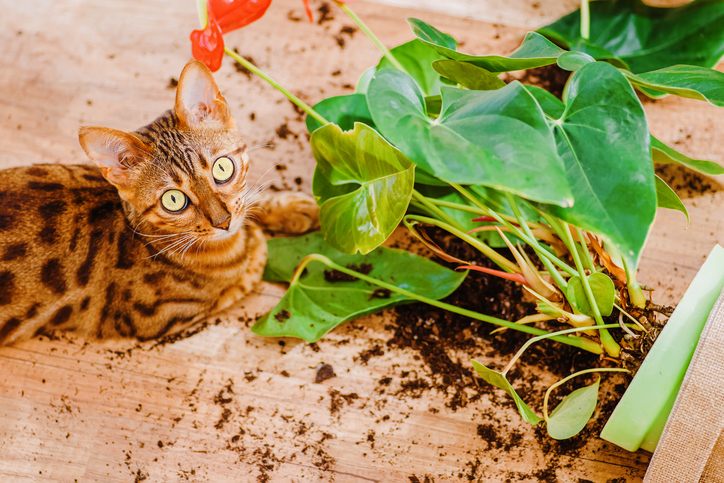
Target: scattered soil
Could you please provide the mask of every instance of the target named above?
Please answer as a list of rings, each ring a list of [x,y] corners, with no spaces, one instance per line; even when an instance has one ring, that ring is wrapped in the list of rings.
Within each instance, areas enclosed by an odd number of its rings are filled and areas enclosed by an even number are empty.
[[[325,280],[330,283],[339,282],[344,282],[357,281],[357,278],[337,270],[327,270],[325,269],[323,273]],[[372,264],[364,263],[359,265],[353,264],[346,265],[347,268],[367,276],[374,268]],[[390,298],[388,297],[379,297],[382,298]]]
[[[298,138],[298,135],[291,131],[288,126],[287,123],[285,123],[281,125],[275,131],[278,137],[282,139],[286,139],[290,136],[295,137],[293,138]]]
[[[517,80],[524,84],[541,87],[553,94],[561,100],[564,87],[571,73],[571,72],[562,69],[556,64],[550,65],[526,70],[521,73],[506,73],[501,78],[507,83]]]
[[[320,383],[326,380],[336,377],[336,375],[332,366],[328,364],[322,364],[317,370],[317,371],[314,383]]]
[[[724,186],[715,180],[678,164],[659,164],[655,166],[655,173],[672,188],[681,199],[695,198],[706,194],[713,193],[724,190]]]
[[[317,21],[317,24],[320,25],[324,24],[326,22],[333,21],[335,18],[332,13],[332,10],[330,4],[324,1],[321,6],[316,10],[320,15]]]
[[[251,78],[252,74],[250,70],[237,61],[234,61],[234,66],[237,72],[243,74],[248,78]],[[252,64],[256,66],[254,59],[250,56],[242,56],[245,60]],[[241,55],[236,46],[233,50],[236,54]]]

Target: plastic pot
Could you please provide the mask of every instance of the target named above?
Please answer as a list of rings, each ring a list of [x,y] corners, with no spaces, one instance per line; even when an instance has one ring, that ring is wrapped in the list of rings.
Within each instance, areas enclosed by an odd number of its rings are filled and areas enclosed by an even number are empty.
[[[630,451],[635,451],[640,448],[653,452],[658,443],[679,391],[703,329],[715,303],[724,290],[724,248],[716,245],[692,282],[663,330],[658,337],[633,380],[621,399],[601,433],[602,438]]]

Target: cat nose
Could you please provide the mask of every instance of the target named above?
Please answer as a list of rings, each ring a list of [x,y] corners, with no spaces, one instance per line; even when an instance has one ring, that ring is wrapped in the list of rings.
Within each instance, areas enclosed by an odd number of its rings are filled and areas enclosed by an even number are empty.
[[[225,218],[221,221],[212,225],[216,228],[227,230],[229,229],[231,219],[231,215],[227,214]]]

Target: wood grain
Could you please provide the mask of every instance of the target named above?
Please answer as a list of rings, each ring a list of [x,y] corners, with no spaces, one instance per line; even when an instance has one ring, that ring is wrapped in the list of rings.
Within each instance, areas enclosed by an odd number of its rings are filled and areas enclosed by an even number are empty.
[[[194,336],[172,344],[84,341],[68,335],[56,340],[42,338],[0,349],[0,482],[278,481],[395,482],[426,481],[539,481],[580,482],[641,481],[649,458],[645,453],[629,454],[597,439],[569,454],[553,458],[511,407],[498,408],[504,397],[495,391],[455,412],[446,407],[447,395],[429,391],[420,398],[398,395],[403,371],[417,371],[422,378],[434,378],[412,352],[385,347],[391,314],[372,315],[333,332],[316,346],[293,340],[263,339],[251,334],[247,326],[279,300],[284,288],[265,283],[247,302]],[[198,26],[193,2],[124,0],[0,1],[0,166],[85,162],[76,138],[79,125],[99,125],[131,131],[172,106],[174,90],[167,87],[189,58],[188,33]],[[379,57],[373,47],[359,32],[350,35],[340,30],[350,23],[333,9],[334,19],[315,26],[303,21],[303,6],[299,0],[275,0],[266,16],[252,26],[228,35],[226,41],[310,104],[330,95],[349,94],[359,75]],[[269,180],[277,187],[310,191],[313,162],[301,117],[284,98],[257,78],[246,78],[227,60],[216,78],[251,146],[273,142],[276,148],[254,150],[252,176]],[[644,257],[640,280],[656,287],[657,302],[674,302],[682,293],[714,243],[724,238],[721,191],[685,199],[693,220],[687,231],[681,214],[661,212]],[[389,47],[411,38],[403,18],[417,16],[456,36],[470,52],[510,52],[522,39],[524,29],[360,2],[353,6]],[[655,134],[688,153],[724,163],[724,145],[717,131],[724,122],[723,111],[697,101],[667,99],[646,105]],[[512,449],[490,448],[477,434],[478,424],[492,422],[490,411],[494,403],[501,434],[521,434]],[[314,384],[316,366],[331,363],[338,377]],[[380,343],[383,353],[364,364],[358,354]],[[332,399],[341,400],[340,410],[332,411]],[[392,377],[389,387],[378,383],[384,377]]]

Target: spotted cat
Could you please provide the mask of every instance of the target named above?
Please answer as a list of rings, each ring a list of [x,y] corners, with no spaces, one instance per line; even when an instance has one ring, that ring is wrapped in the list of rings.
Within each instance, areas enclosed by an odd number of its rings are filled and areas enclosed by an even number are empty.
[[[174,109],[132,134],[102,127],[82,127],[79,135],[81,146],[95,165],[37,165],[0,171],[0,344],[11,344],[48,330],[73,329],[88,337],[119,337],[155,338],[234,305],[260,281],[267,254],[262,228],[296,235],[318,226],[318,210],[312,198],[298,193],[280,193],[257,204],[259,195],[247,182],[249,159],[247,147],[209,70],[200,61],[187,64],[180,77]]]

